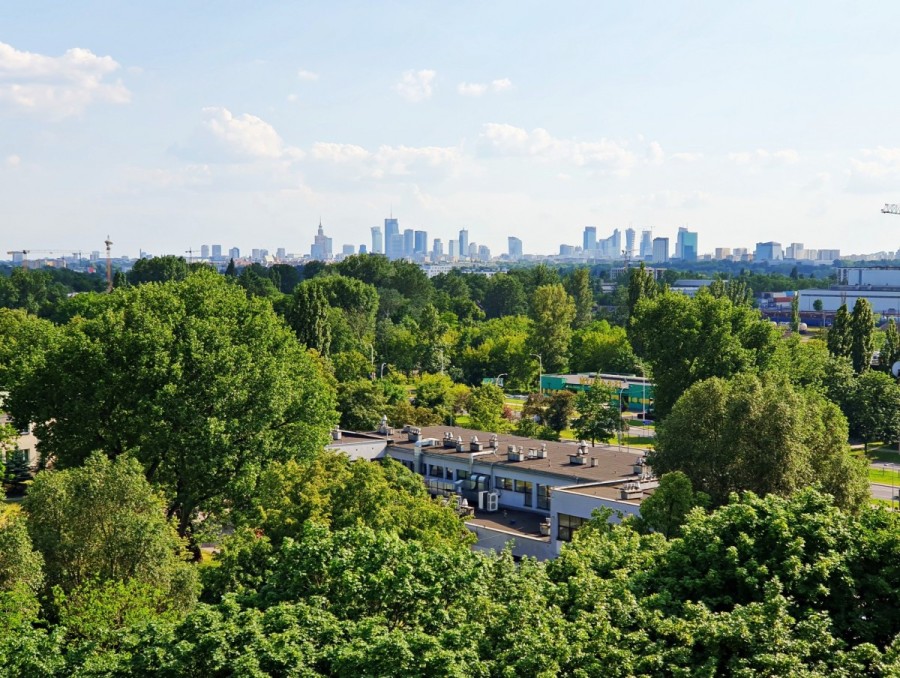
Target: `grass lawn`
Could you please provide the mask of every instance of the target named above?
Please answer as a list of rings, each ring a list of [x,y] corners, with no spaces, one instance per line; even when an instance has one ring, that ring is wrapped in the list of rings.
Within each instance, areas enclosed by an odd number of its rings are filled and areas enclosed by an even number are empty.
[[[869,467],[868,472],[868,476],[869,482],[887,485],[893,485],[900,486],[900,471],[893,469],[887,469],[881,468],[877,467]]]
[[[870,463],[896,463],[900,464],[900,453],[892,446],[881,446],[877,447],[870,445],[868,456]]]

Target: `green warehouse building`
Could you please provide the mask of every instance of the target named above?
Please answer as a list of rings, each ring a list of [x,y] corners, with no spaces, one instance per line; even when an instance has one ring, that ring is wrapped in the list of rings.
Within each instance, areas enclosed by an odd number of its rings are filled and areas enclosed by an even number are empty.
[[[652,382],[643,377],[631,375],[583,373],[566,375],[552,374],[542,374],[540,380],[541,389],[545,392],[550,391],[568,390],[576,393],[590,388],[596,378],[614,390],[615,396],[609,404],[614,407],[621,403],[621,410],[637,413],[647,413],[652,415],[654,386]]]

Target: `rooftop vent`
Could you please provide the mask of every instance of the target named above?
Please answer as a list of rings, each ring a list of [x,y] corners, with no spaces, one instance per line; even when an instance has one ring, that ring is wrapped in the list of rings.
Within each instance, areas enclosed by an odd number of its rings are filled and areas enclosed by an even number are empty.
[[[406,429],[409,441],[414,442],[418,442],[421,438],[421,428],[413,426],[407,425]]]
[[[620,494],[620,498],[628,500],[641,498],[643,491],[640,482],[630,482],[625,484],[621,487]]]
[[[335,441],[340,441],[342,437],[342,433],[340,429],[335,428],[331,432],[332,439]]]
[[[520,462],[525,460],[525,455],[524,448],[520,446],[518,447],[510,444],[508,452],[508,461],[516,462]]]
[[[538,452],[538,457],[542,459],[546,459],[548,455],[546,443],[542,443],[541,446],[540,450]]]
[[[479,441],[477,436],[473,435],[470,441],[470,451],[475,452],[481,451],[483,447]]]
[[[497,449],[498,447],[498,437],[496,434],[492,434],[489,441],[489,448],[493,449]]]
[[[448,431],[444,433],[443,440],[443,448],[456,448],[456,440],[452,433]]]

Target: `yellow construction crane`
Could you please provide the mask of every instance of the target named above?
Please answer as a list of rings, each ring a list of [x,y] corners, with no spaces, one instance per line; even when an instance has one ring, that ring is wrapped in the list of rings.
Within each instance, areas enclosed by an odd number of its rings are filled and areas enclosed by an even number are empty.
[[[881,210],[882,213],[900,215],[900,204],[888,204],[887,202]]]

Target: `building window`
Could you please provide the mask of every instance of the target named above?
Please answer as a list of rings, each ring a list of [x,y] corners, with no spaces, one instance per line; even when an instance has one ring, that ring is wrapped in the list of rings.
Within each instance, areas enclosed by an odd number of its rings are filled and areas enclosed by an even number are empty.
[[[445,471],[444,467],[435,465],[428,465],[428,475],[438,478],[445,478]]]
[[[532,507],[532,491],[533,483],[528,481],[515,480],[515,487],[514,491],[524,494],[524,506],[528,507]]]
[[[459,480],[465,480],[469,478],[470,474],[468,470],[457,470],[456,473],[456,479]]]
[[[451,481],[426,478],[426,485],[428,489],[432,494],[448,496],[449,495],[455,494],[455,484]]]
[[[557,515],[558,521],[557,539],[560,541],[570,542],[575,531],[588,521],[588,519],[561,513]]]
[[[513,491],[514,487],[513,480],[509,478],[497,477],[495,479],[495,486],[497,489]]]
[[[545,510],[550,510],[550,486],[538,484],[537,487],[537,508]]]

